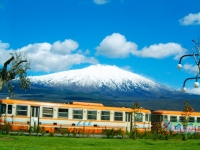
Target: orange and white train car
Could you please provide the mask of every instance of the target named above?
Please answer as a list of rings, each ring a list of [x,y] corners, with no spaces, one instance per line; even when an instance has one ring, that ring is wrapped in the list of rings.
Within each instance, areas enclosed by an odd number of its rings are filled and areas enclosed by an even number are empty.
[[[84,129],[84,131],[92,131],[97,133],[101,133],[103,129],[121,129],[124,131],[130,131],[132,127],[136,124],[139,130],[150,130],[151,128],[150,116],[151,114],[150,110],[142,108],[139,113],[135,114],[135,119],[133,118],[131,119],[136,121],[135,122],[130,120],[130,114],[134,112],[131,108],[119,107],[107,107],[100,103],[75,102],[67,104],[63,103],[43,102],[26,100],[2,99],[0,102],[0,125],[3,125],[7,123],[11,125],[11,130],[17,130],[20,128],[26,130],[31,126],[39,126],[44,127],[47,132],[54,132],[62,128],[70,128],[72,129],[77,128]]]
[[[182,111],[178,111],[162,110],[157,110],[152,112],[151,122],[152,124],[152,129],[156,129],[156,126],[159,125],[161,127],[168,129],[169,131],[178,132],[183,132],[184,130],[183,123],[183,113]],[[191,112],[190,114],[189,112],[188,121],[187,132],[191,133],[200,132],[200,112]]]

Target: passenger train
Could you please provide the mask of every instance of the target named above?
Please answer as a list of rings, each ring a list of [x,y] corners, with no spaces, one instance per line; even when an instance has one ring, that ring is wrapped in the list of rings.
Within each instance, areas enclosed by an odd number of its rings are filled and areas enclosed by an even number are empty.
[[[46,132],[55,132],[61,128],[75,129],[84,129],[84,132],[92,131],[96,133],[102,133],[103,129],[120,129],[125,132],[126,131],[130,131],[132,127],[132,121],[130,118],[133,111],[131,108],[119,107],[107,107],[100,103],[75,102],[69,104],[61,103],[43,102],[35,101],[7,99],[2,99],[0,102],[0,125],[3,125],[7,123],[11,125],[11,130],[17,130],[20,128],[26,130],[27,132],[30,126],[40,126],[45,128]],[[143,108],[141,108],[135,117],[135,124],[138,130],[151,130],[151,124],[150,119],[151,111]]]
[[[0,102],[0,126],[7,124],[11,125],[11,130],[15,131],[21,129],[28,131],[30,127],[39,126],[44,128],[46,132],[54,133],[58,131],[62,128],[73,129],[80,129],[85,132],[101,133],[105,129],[120,129],[124,132],[128,131],[129,133],[134,127],[141,131],[151,131],[151,129],[155,129],[158,124],[161,128],[165,128],[169,131],[178,132],[183,132],[184,130],[182,123],[183,116],[181,111],[157,110],[151,112],[150,110],[142,108],[138,109],[136,114],[132,108],[119,107],[109,107],[99,103],[78,102],[66,103],[41,102],[37,101],[27,100],[2,99]],[[200,132],[200,112],[192,112],[189,118],[187,132],[193,133],[196,132]]]

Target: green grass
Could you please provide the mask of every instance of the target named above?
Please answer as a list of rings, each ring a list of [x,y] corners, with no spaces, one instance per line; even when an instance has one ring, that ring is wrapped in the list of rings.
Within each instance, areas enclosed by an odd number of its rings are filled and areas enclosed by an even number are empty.
[[[196,150],[200,149],[200,140],[192,140],[192,139],[185,141],[179,139],[161,140],[154,141],[151,139],[139,139],[135,140],[127,139],[113,139],[91,138],[77,138],[55,137],[46,137],[24,136],[14,136],[0,135],[0,149],[3,150],[63,150],[67,149],[82,150],[93,150],[91,149],[98,150],[100,149],[105,150],[133,150],[131,149],[138,150]]]

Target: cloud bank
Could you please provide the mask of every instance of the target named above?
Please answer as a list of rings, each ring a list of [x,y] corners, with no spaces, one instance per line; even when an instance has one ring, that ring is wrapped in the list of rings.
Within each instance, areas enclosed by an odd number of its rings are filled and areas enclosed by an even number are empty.
[[[77,42],[70,39],[68,39],[62,42],[60,41],[57,41],[52,44],[46,42],[42,43],[38,43],[30,44],[19,49],[16,50],[18,51],[24,52],[27,54],[27,58],[31,61],[31,63],[30,67],[32,71],[44,71],[44,72],[61,71],[66,70],[72,66],[71,65],[84,63],[95,64],[99,62],[93,57],[88,57],[84,54],[83,54],[79,51],[77,51],[78,46],[79,46]],[[10,53],[17,51],[15,50],[8,49],[10,44],[6,43],[2,43],[0,40],[0,54],[5,60],[1,59],[0,62],[2,64],[8,59],[10,58]]]
[[[194,14],[190,13],[190,14],[179,20],[180,24],[183,25],[199,25],[200,23],[200,12],[196,14]]]
[[[171,56],[174,56],[174,59],[178,59],[179,58],[184,54],[185,54],[186,50],[185,48],[181,47],[181,45],[176,43],[167,43],[165,44],[161,43],[152,45],[148,47],[145,47],[140,50],[138,50],[138,47],[136,43],[127,41],[125,37],[125,36],[122,35],[118,33],[112,33],[114,34],[105,37],[102,41],[99,46],[96,47],[97,53],[95,54],[99,55],[103,55],[107,57],[114,58],[124,58],[129,56],[130,54],[133,55],[140,57],[156,58],[157,59],[163,58]]]

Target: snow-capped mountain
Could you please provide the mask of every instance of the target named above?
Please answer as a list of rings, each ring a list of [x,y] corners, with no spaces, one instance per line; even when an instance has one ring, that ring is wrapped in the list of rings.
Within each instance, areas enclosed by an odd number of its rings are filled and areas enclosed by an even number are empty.
[[[39,76],[31,76],[30,78],[32,84],[42,85],[46,87],[50,87],[55,88],[70,90],[78,92],[95,93],[95,92],[104,93],[111,93],[120,94],[143,95],[155,95],[155,94],[159,96],[166,93],[171,92],[176,92],[173,89],[166,87],[146,78],[136,74],[119,68],[115,66],[103,65],[97,64],[99,65],[93,65],[83,69],[72,70],[55,73],[47,75]]]
[[[181,93],[181,92],[157,83],[144,77],[128,71],[119,68],[115,66],[103,65],[93,65],[83,69],[72,70],[55,73],[41,76],[33,76],[29,77],[31,81],[31,86],[32,88],[25,91],[20,90],[17,85],[17,83],[14,83],[15,89],[14,93],[17,94],[12,98],[17,99],[23,99],[43,101],[63,102],[63,103],[75,101],[90,102],[95,102],[104,104],[106,106],[120,106],[130,107],[133,103],[137,101],[142,107],[147,108],[153,110],[159,109],[168,110],[180,110],[184,107],[183,102],[189,102],[192,107],[196,110],[194,111],[200,111],[199,102],[199,96],[185,93]],[[1,92],[0,97],[4,98],[8,95],[6,92],[6,88]]]

